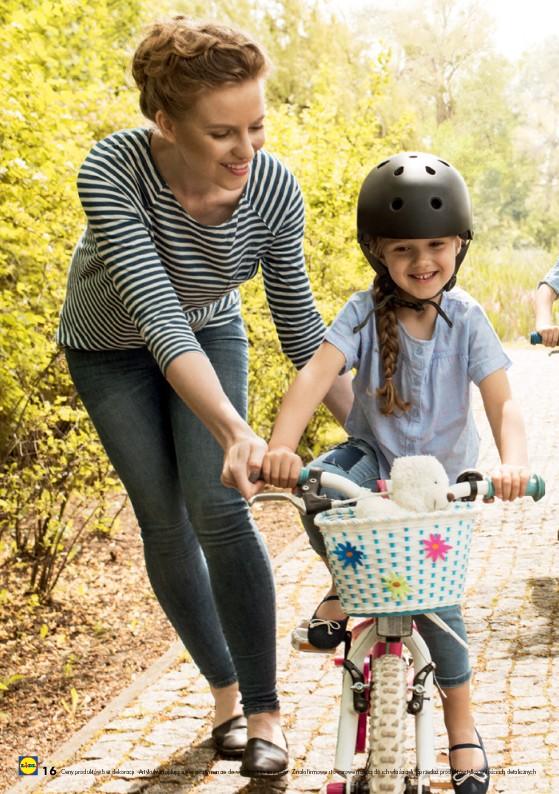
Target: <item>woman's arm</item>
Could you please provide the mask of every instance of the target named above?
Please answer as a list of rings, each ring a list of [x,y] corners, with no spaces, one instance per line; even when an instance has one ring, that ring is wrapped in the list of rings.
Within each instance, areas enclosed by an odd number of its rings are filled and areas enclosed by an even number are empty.
[[[485,410],[500,457],[501,465],[491,474],[497,497],[504,500],[512,500],[523,495],[529,478],[527,444],[524,422],[519,407],[513,400],[509,381],[505,369],[499,369],[482,380],[479,385]]]
[[[266,481],[281,487],[295,487],[301,466],[301,460],[295,453],[299,441],[316,408],[330,390],[340,371],[345,366],[345,358],[342,352],[332,344],[323,342],[311,359],[299,372],[283,400],[277,417],[269,444],[269,450],[263,460],[262,475]]]
[[[546,283],[541,283],[536,291],[535,302],[535,308],[536,316],[535,320],[536,330],[541,334],[543,343],[547,346],[555,346],[559,344],[559,326],[553,323],[553,304],[558,296],[554,289]]]
[[[259,488],[250,482],[249,476],[258,474],[267,445],[265,441],[254,433],[250,427],[238,413],[224,392],[216,373],[207,357],[202,353],[194,351],[184,353],[174,358],[167,368],[165,374],[166,378],[178,395],[214,436],[224,451],[224,464],[222,472],[222,481],[225,486],[238,488],[245,498],[250,498]]]

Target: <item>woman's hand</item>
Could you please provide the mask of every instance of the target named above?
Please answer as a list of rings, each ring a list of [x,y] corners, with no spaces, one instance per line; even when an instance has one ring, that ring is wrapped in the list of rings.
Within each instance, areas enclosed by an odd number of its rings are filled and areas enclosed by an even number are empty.
[[[542,343],[546,346],[555,347],[559,345],[559,325],[542,325],[536,328],[537,332],[541,335],[542,339]]]
[[[264,458],[262,465],[262,477],[266,482],[279,487],[286,488],[295,488],[298,480],[299,474],[303,465],[300,457],[288,447],[284,446],[280,446],[273,449],[269,449]]]
[[[526,466],[507,464],[501,464],[492,472],[491,477],[495,491],[495,496],[504,501],[511,501],[524,495],[530,474]]]
[[[221,481],[224,486],[237,488],[245,499],[249,499],[261,490],[265,484],[263,480],[259,479],[263,459],[267,450],[267,444],[264,439],[251,432],[247,433],[238,437],[224,449],[224,462],[221,477]]]

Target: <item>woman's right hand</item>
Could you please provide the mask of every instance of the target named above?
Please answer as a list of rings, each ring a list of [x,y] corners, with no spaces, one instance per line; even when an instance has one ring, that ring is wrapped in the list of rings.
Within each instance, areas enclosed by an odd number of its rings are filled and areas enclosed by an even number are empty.
[[[268,450],[263,460],[262,467],[262,477],[267,483],[284,488],[295,488],[297,484],[298,478],[303,465],[301,458],[289,448],[284,446],[280,446]]]
[[[542,342],[545,346],[554,347],[559,346],[559,325],[548,325],[536,326],[536,330],[542,336]]]
[[[263,460],[267,449],[267,444],[264,439],[248,430],[245,434],[238,436],[224,450],[224,462],[221,477],[221,483],[227,487],[234,487],[238,489],[245,499],[249,499],[264,488],[264,481],[259,478]]]

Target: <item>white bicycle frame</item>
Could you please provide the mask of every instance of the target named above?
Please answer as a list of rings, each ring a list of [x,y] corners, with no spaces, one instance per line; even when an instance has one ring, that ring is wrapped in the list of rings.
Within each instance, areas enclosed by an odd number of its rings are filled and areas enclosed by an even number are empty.
[[[352,781],[352,775],[348,774],[352,767],[355,752],[360,714],[354,709],[353,698],[353,681],[348,671],[344,669],[338,727],[334,769],[346,779],[346,791],[350,792]],[[423,706],[420,712],[415,715],[415,738],[417,770],[417,793],[421,794],[424,786],[428,786],[430,779],[428,771],[434,768],[435,758],[433,730],[433,698],[434,690],[433,675],[428,675],[425,681]],[[359,625],[363,627],[359,632],[359,626],[354,629],[351,647],[347,658],[362,672],[366,661],[376,643],[386,641],[376,632],[376,620],[371,619]],[[415,670],[421,670],[432,661],[426,644],[415,628],[411,637],[406,637],[401,640],[411,653]]]

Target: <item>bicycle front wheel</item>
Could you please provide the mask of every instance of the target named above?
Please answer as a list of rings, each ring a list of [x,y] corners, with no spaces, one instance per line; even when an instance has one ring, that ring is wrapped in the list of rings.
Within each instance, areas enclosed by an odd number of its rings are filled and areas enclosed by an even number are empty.
[[[405,776],[404,772],[407,705],[407,664],[401,657],[393,654],[386,654],[372,661],[372,686],[369,713],[370,720],[369,731],[369,749],[367,763],[367,773],[368,789],[370,794],[403,794],[405,786]]]

